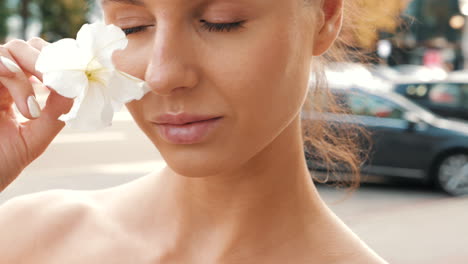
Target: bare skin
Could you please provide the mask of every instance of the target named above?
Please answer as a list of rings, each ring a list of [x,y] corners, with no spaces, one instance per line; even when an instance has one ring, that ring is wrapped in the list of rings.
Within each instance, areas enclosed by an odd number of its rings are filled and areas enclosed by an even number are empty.
[[[138,4],[107,1],[103,5],[106,22],[127,29],[146,25],[146,29],[129,35],[130,47],[114,56],[118,68],[147,81],[153,90],[141,100],[129,104],[128,108],[137,123],[162,154],[168,165],[165,169],[118,187],[92,192],[53,191],[13,199],[0,208],[0,263],[205,263],[385,263],[344,225],[327,207],[320,198],[311,180],[304,158],[299,114],[306,97],[310,63],[332,45],[341,27],[342,0],[313,1],[308,7],[302,1],[240,0],[189,1],[185,0],[146,0]],[[11,96],[4,96],[0,114],[0,152],[1,190],[14,180],[25,167],[41,154],[64,125],[55,118],[69,110],[70,102],[53,93],[40,118],[20,126],[15,123],[9,107],[14,99],[25,116],[32,118],[24,101],[33,92],[21,73],[12,75],[0,63],[0,91]],[[167,142],[152,121],[156,115],[174,111],[221,116],[220,126],[200,143],[190,145]],[[11,42],[0,48],[0,55],[7,56],[19,64],[23,70],[41,78],[33,66],[40,50],[46,43],[37,39],[29,42]],[[245,20],[244,27],[228,32],[214,32],[203,29],[200,20],[228,23]]]

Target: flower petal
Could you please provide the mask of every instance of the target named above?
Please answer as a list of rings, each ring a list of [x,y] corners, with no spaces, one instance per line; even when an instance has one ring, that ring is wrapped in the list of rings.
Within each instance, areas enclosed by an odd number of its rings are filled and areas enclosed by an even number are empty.
[[[51,88],[61,95],[68,98],[75,98],[80,95],[83,91],[88,85],[88,81],[87,77],[85,73],[80,71],[64,70],[66,71],[58,72],[60,71],[45,73],[43,76],[43,82],[46,86]]]
[[[66,122],[68,127],[83,130],[93,130],[105,127],[110,125],[115,111],[128,102],[141,99],[150,90],[144,81],[116,70],[111,57],[115,51],[126,47],[128,43],[125,33],[119,28],[113,25],[106,25],[102,23],[84,25],[78,34],[77,40],[67,39],[59,41],[43,49],[35,68],[44,73],[44,83],[65,97],[74,98],[74,105],[68,114],[62,115],[59,119]]]
[[[120,71],[116,70],[113,76],[110,80],[108,85],[109,87],[109,94],[117,108],[120,105],[128,103],[134,100],[139,100],[150,90],[147,85],[144,81],[128,74]],[[119,109],[115,109],[116,111]]]
[[[122,29],[114,25],[107,25],[103,23],[96,23],[92,24],[85,24],[78,33],[77,38],[78,47],[92,51],[94,58],[98,60],[100,64],[108,68],[113,68],[112,55],[116,50],[121,50],[125,49],[128,43],[128,39]]]
[[[74,100],[73,105],[71,109],[67,114],[63,114],[63,115],[59,117],[59,120],[66,122],[75,118],[76,118],[77,115],[79,110],[80,110],[81,104],[86,95],[88,90],[87,87],[86,88],[82,90],[82,91]]]
[[[78,98],[76,100],[71,112],[60,117],[60,120],[65,121],[68,127],[85,131],[97,130],[111,125],[114,112],[112,106],[110,99],[105,94],[105,88],[101,83],[93,82],[87,90],[87,92]]]
[[[37,60],[36,65],[36,69],[43,74],[51,72],[67,70],[85,70],[88,63],[90,59],[90,55],[85,53],[78,46],[76,41],[72,39],[64,39],[57,42],[51,44],[43,48]]]

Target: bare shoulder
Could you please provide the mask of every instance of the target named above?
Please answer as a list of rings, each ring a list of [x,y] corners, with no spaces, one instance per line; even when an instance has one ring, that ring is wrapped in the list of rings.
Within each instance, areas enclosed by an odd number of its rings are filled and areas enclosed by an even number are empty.
[[[380,257],[373,252],[369,251],[365,251],[363,252],[356,252],[355,254],[351,254],[342,258],[341,260],[337,260],[337,261],[332,263],[339,264],[389,264],[385,260]]]
[[[86,218],[94,218],[97,211],[96,205],[90,196],[84,194],[86,192],[56,190],[18,197],[8,201],[0,207],[0,256],[2,256],[2,263],[20,263],[25,261],[25,255],[32,256],[43,251],[46,247],[51,248],[56,244],[60,243],[64,238],[69,236],[84,223]]]
[[[389,264],[385,260],[376,254],[375,252],[368,248],[356,247],[353,246],[349,247],[344,248],[338,248],[329,249],[331,248],[321,249],[321,254],[309,254],[302,260],[296,263],[318,263],[341,264]]]
[[[389,264],[362,241],[354,235],[349,239],[343,239],[346,241],[346,245],[342,245],[336,244],[340,245],[334,250],[328,252],[329,254],[328,256],[329,258],[326,263],[341,264]]]
[[[323,232],[319,239],[321,239],[315,244],[321,244],[318,248],[320,253],[316,255],[319,259],[319,263],[342,264],[389,264],[381,257],[359,237],[340,219],[332,212],[330,210],[329,217],[324,221],[319,224]],[[317,260],[317,257],[312,256],[312,260]]]

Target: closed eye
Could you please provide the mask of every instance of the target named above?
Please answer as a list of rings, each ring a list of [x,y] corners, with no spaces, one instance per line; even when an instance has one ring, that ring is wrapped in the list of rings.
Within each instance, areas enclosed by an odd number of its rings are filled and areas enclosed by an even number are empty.
[[[211,23],[205,20],[201,20],[199,21],[203,24],[202,27],[206,30],[210,32],[228,32],[241,28],[245,22],[246,21],[242,21],[231,23]],[[129,35],[134,34],[145,31],[145,30],[154,25],[143,25],[145,26],[140,26],[122,29],[124,33],[128,36]]]
[[[206,30],[210,32],[228,32],[241,28],[245,22],[246,21],[242,21],[231,23],[211,23],[205,20],[201,20],[199,21],[203,24],[202,27]]]
[[[152,25],[143,25],[145,26],[140,26],[128,28],[122,29],[123,31],[127,36],[133,34],[145,31],[148,28],[154,26]]]

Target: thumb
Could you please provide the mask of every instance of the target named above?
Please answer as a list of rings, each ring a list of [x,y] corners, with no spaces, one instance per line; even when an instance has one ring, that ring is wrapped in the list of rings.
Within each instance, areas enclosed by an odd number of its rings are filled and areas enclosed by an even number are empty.
[[[26,122],[24,125],[23,133],[24,139],[29,150],[33,157],[34,158],[42,154],[56,136],[64,127],[65,123],[57,119],[61,116],[69,112],[73,104],[73,99],[66,98],[53,91],[51,91],[46,103],[46,105],[41,114],[40,118]]]

